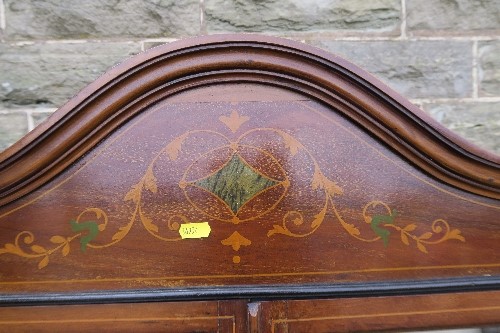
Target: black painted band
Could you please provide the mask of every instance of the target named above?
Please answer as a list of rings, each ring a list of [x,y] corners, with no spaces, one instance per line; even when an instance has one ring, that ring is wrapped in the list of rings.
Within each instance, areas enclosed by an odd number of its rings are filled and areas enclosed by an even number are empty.
[[[244,299],[255,301],[263,301],[281,299],[338,298],[357,297],[394,296],[433,294],[440,293],[472,292],[500,290],[500,277],[476,277],[397,281],[385,281],[365,283],[352,283],[301,285],[267,285],[263,286],[253,285],[235,285],[219,287],[198,287],[163,289],[145,290],[146,289],[119,291],[113,290],[93,292],[63,293],[20,294],[0,295],[0,306],[25,306],[42,305],[81,304],[126,303],[151,302],[189,301]]]

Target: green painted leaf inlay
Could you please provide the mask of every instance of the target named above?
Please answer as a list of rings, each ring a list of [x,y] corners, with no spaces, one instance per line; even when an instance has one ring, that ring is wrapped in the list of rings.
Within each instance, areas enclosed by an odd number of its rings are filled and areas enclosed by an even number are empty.
[[[274,185],[279,183],[256,172],[244,161],[235,153],[231,159],[224,167],[208,177],[194,183],[214,194],[227,203],[235,215],[243,205],[258,193]]]
[[[393,224],[394,220],[397,215],[397,211],[393,210],[390,215],[374,215],[372,218],[371,223],[371,227],[374,232],[383,239],[384,246],[388,247],[389,238],[390,234],[391,234],[389,230],[381,228],[381,224]]]
[[[81,250],[81,251],[85,253],[86,252],[86,248],[89,242],[96,238],[99,232],[98,225],[96,222],[92,221],[82,222],[78,223],[74,220],[73,219],[70,223],[72,231],[75,232],[88,231],[88,234],[80,238]]]

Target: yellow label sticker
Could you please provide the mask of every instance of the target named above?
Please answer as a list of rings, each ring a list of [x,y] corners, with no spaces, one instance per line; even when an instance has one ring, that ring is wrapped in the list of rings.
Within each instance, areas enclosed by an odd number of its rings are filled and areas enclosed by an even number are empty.
[[[198,222],[194,223],[195,222],[191,223],[181,224],[180,228],[179,229],[179,233],[182,239],[195,239],[207,237],[209,236],[211,229],[208,223],[209,222]]]

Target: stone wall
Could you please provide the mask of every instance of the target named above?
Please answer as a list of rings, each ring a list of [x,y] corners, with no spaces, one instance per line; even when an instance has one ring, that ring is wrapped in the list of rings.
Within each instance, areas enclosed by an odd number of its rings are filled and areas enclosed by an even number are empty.
[[[0,0],[0,150],[4,149],[37,125],[78,91],[116,63],[153,46],[187,36],[232,32],[255,32],[295,39],[339,54],[367,70],[407,97],[446,126],[486,149],[500,153],[500,0],[195,0]]]

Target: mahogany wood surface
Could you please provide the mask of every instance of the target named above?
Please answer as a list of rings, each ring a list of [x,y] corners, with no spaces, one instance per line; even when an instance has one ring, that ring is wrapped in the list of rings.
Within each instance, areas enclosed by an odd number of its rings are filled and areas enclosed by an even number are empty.
[[[360,318],[360,327],[349,323],[362,303],[368,312],[393,313],[403,303],[405,313],[415,312],[407,327],[490,324],[499,323],[498,291],[500,284],[500,158],[474,147],[452,134],[376,79],[342,59],[300,43],[253,35],[199,37],[152,49],[117,66],[81,92],[25,138],[0,155],[0,301],[13,329],[26,329],[15,319],[32,310],[32,326],[59,310],[70,318],[82,308],[89,312],[84,322],[91,326],[100,321],[115,330],[123,326],[153,331],[164,327],[164,315],[177,307],[180,318],[206,318],[189,322],[175,318],[174,330],[186,323],[186,330],[217,331],[295,331],[332,331],[340,319],[342,330],[399,329],[397,318],[386,322],[378,315]],[[202,237],[181,238],[202,225],[211,231]],[[439,313],[456,309],[466,319],[455,321]],[[311,306],[323,320],[297,320],[312,315],[303,312]],[[111,325],[114,311],[126,319]],[[124,302],[128,304],[77,305],[85,303]],[[350,312],[343,318],[336,308],[345,306]],[[47,325],[58,330],[66,319]],[[155,304],[161,313],[148,313]],[[281,321],[270,326],[269,317]],[[188,300],[205,302],[179,303]]]
[[[475,294],[459,293],[448,295],[423,295],[411,297],[380,297],[369,299],[345,299],[305,301],[297,301],[265,302],[258,304],[259,310],[258,324],[260,332],[314,332],[318,333],[331,332],[389,331],[418,330],[469,327],[480,327],[492,322],[498,321],[498,313],[500,305],[500,291]]]
[[[97,330],[101,332],[170,332],[174,333],[193,332],[220,332],[226,333],[243,332],[247,330],[246,315],[246,306],[243,302],[233,301],[214,301],[210,302],[143,303],[85,305],[55,306],[38,306],[30,307],[29,311],[22,307],[0,307],[0,332],[80,332]]]

